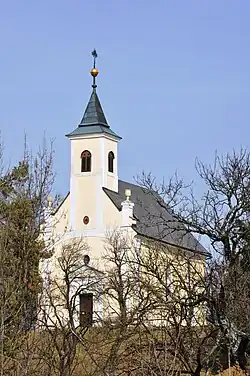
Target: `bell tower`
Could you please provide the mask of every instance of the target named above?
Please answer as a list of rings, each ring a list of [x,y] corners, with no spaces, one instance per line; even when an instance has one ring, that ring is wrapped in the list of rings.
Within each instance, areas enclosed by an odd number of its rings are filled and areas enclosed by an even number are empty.
[[[103,204],[104,196],[103,187],[118,192],[117,147],[119,141],[121,137],[111,130],[105,116],[97,94],[96,78],[99,72],[96,66],[96,62],[97,54],[95,49],[92,53],[93,59],[93,67],[90,72],[92,79],[92,92],[83,116],[77,128],[65,136],[70,140],[71,157],[70,180],[70,223],[72,231],[80,232],[87,229],[96,229],[101,230],[103,227]]]

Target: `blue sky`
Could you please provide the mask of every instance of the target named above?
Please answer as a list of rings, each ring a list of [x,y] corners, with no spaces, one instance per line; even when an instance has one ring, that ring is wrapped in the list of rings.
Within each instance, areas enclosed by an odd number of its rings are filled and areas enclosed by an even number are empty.
[[[185,0],[180,1],[158,0],[153,1],[131,0],[124,1],[46,0],[41,1],[27,0],[0,0],[0,42],[1,48],[0,71],[0,121],[7,159],[14,163],[22,154],[24,133],[27,134],[29,145],[35,150],[40,143],[45,132],[47,138],[55,138],[55,168],[57,172],[56,190],[64,194],[69,188],[69,142],[64,136],[78,125],[91,92],[91,79],[89,73],[92,63],[91,52],[95,47],[99,55],[97,65],[100,71],[98,78],[98,92],[104,111],[112,129],[123,137],[119,151],[119,177],[133,182],[133,177],[143,171],[150,171],[159,178],[168,177],[177,170],[186,180],[196,180],[194,165],[196,156],[206,162],[212,162],[215,150],[222,153],[250,145],[250,51],[249,47],[250,33],[250,2],[246,0],[237,1],[227,0]]]

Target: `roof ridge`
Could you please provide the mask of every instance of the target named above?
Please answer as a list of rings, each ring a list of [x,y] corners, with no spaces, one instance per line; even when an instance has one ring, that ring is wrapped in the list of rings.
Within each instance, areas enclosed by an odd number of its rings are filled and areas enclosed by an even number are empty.
[[[133,187],[139,188],[146,193],[155,193],[157,195],[159,194],[155,191],[148,188],[142,186],[138,184],[131,183],[120,179],[118,179],[118,182],[125,183],[125,184],[129,184],[131,186],[135,186]]]

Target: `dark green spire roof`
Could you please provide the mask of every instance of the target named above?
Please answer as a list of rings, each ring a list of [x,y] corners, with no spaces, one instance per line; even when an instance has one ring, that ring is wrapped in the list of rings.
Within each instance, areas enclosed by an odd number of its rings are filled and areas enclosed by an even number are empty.
[[[94,87],[87,106],[82,119],[79,125],[79,127],[94,125],[102,125],[108,127],[109,127],[103,111],[95,88]]]
[[[110,135],[118,139],[121,139],[121,137],[111,130],[106,119],[103,111],[95,88],[94,87],[88,103],[82,119],[80,123],[76,129],[70,133],[65,136],[69,137],[74,136],[78,136],[90,134],[102,133]]]

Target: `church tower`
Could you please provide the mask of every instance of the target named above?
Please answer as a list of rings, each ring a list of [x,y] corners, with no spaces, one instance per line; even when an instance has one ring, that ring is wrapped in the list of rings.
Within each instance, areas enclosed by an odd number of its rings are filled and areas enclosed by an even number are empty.
[[[97,94],[96,78],[99,72],[96,67],[96,62],[97,54],[95,49],[92,53],[94,60],[93,67],[90,73],[93,79],[92,88],[92,92],[81,122],[75,130],[66,135],[70,140],[71,152],[70,185],[70,226],[72,231],[81,232],[83,220],[85,225],[84,228],[89,230],[93,229],[102,231],[103,227],[103,188],[118,192],[117,150],[118,141],[122,138],[112,131],[106,119]]]

